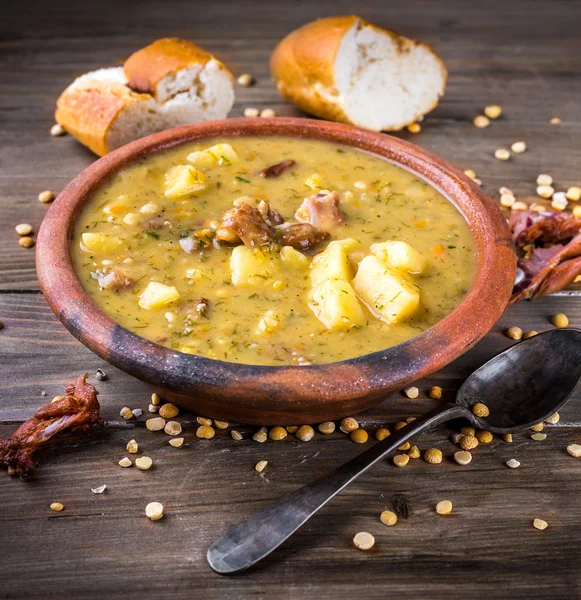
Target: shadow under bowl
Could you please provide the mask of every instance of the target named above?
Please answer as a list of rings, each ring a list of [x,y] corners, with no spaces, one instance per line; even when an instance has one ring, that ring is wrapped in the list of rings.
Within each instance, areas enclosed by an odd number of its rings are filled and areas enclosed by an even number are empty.
[[[359,129],[348,125],[297,118],[231,119],[196,124],[161,132],[133,142],[103,157],[87,168],[63,190],[48,211],[39,232],[37,247],[37,269],[41,288],[50,307],[69,331],[96,354],[117,367],[147,383],[165,399],[199,414],[224,420],[262,425],[316,423],[358,413],[417,380],[441,368],[468,350],[489,331],[507,305],[515,277],[516,257],[507,224],[496,205],[465,175],[440,158],[412,144],[388,135]],[[341,362],[306,366],[258,366],[227,362],[178,352],[142,338],[120,326],[99,309],[83,288],[75,272],[71,258],[71,241],[75,221],[92,194],[110,177],[136,160],[197,140],[241,136],[269,136],[273,135],[332,142],[372,153],[412,172],[427,181],[452,201],[464,216],[472,233],[477,256],[473,285],[460,305],[440,322],[414,338],[384,350]]]

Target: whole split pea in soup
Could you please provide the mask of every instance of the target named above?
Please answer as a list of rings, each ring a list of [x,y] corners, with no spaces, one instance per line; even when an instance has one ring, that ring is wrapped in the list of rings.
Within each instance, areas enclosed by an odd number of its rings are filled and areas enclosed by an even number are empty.
[[[381,350],[416,336],[449,314],[463,299],[472,282],[475,266],[475,251],[470,231],[462,215],[444,196],[419,177],[376,156],[332,143],[280,137],[236,137],[189,143],[144,159],[120,171],[90,199],[76,223],[71,246],[76,269],[84,288],[102,310],[129,331],[178,351],[227,361],[266,365],[301,365],[339,361]]]

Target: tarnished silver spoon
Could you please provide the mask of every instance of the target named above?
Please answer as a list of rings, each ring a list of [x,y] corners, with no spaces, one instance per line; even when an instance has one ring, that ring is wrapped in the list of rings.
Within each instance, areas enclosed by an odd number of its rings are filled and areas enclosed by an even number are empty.
[[[256,513],[247,520],[237,525],[210,547],[207,553],[207,559],[212,569],[221,574],[229,574],[245,570],[271,553],[332,498],[365,471],[410,439],[442,423],[461,417],[466,418],[476,427],[497,433],[508,433],[527,428],[549,417],[561,408],[573,392],[581,376],[581,330],[569,328],[551,330],[514,345],[491,359],[471,375],[459,389],[454,403],[445,403],[401,429],[327,475],[291,493]],[[487,418],[478,418],[470,408],[477,403],[484,403],[491,412]]]

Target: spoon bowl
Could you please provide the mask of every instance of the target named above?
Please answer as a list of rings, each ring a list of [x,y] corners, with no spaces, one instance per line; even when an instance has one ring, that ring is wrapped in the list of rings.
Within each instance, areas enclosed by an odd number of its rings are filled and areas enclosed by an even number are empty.
[[[468,418],[477,427],[501,434],[528,428],[548,418],[562,407],[575,389],[581,376],[581,330],[572,328],[550,330],[518,343],[490,360],[473,373],[460,388],[456,397],[456,403],[469,409],[476,403],[484,403],[491,413],[485,418],[480,418],[472,413]]]

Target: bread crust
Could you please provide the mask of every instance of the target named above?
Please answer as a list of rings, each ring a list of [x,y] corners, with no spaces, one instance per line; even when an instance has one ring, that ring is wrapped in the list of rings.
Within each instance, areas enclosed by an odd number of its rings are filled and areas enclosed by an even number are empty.
[[[148,93],[156,97],[157,84],[165,77],[173,74],[184,68],[198,64],[204,65],[214,58],[211,54],[191,42],[177,38],[163,38],[154,42],[148,46],[137,51],[128,58],[124,64],[124,71],[130,88],[141,93]],[[221,66],[225,69],[224,65],[218,61]]]
[[[414,46],[427,48],[434,56],[440,64],[444,79],[439,95],[443,94],[447,73],[444,63],[428,45],[402,36],[393,31],[381,28],[354,15],[349,15],[319,19],[309,23],[290,33],[276,47],[271,57],[270,66],[271,74],[279,91],[287,101],[308,113],[325,119],[358,125],[350,121],[342,107],[334,76],[334,64],[343,36],[356,23],[390,36],[403,52]],[[419,113],[410,121],[393,126],[385,130],[398,130],[413,122],[437,106],[437,99],[428,109]]]
[[[103,156],[111,150],[107,145],[108,134],[113,124],[123,110],[132,104],[139,102],[148,102],[151,98],[144,94],[135,93],[122,84],[110,82],[94,80],[80,86],[73,84],[62,93],[57,102],[57,109],[55,115],[56,121],[78,140],[99,156]]]
[[[233,80],[232,73],[209,53],[190,42],[175,38],[163,38],[134,53],[125,63],[123,69],[127,82],[116,81],[100,80],[97,72],[76,80],[62,93],[57,102],[56,121],[72,135],[98,155],[103,156],[115,148],[109,147],[109,134],[116,121],[125,110],[134,108],[135,103],[150,103],[155,106],[157,85],[164,77],[174,74],[187,67],[198,64],[203,66],[212,61]],[[164,105],[163,98],[159,105]]]

